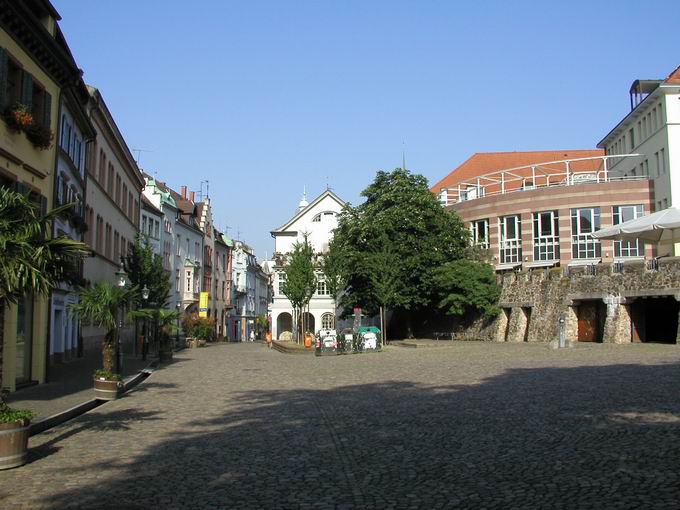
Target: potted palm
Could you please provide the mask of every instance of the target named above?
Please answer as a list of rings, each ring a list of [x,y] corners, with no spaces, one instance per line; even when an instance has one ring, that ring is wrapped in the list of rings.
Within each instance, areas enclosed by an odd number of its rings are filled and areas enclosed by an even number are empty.
[[[170,335],[178,330],[176,325],[175,325],[180,315],[178,311],[169,309],[142,309],[130,313],[131,317],[151,320],[159,334],[159,358],[160,362],[172,360],[173,354],[173,350]]]
[[[0,188],[0,271],[0,353],[3,348],[6,305],[16,303],[27,294],[47,295],[61,282],[74,283],[80,276],[75,269],[79,261],[89,253],[86,244],[63,237],[51,238],[53,219],[74,204],[69,204],[52,210],[48,215],[41,215],[38,207],[21,194],[6,188]],[[18,466],[25,463],[28,435],[28,423],[33,415],[32,411],[11,409],[5,403],[0,392],[0,469]],[[0,363],[0,388],[3,388],[2,363]]]
[[[119,331],[118,326],[118,315],[120,308],[131,301],[137,291],[136,287],[128,288],[113,285],[107,282],[100,282],[91,287],[81,290],[79,303],[71,305],[71,312],[79,314],[82,320],[101,327],[105,328],[106,332],[102,344],[102,368],[94,372],[94,381],[95,397],[100,400],[112,400],[117,398],[122,386],[122,376],[115,372],[116,349]]]
[[[7,469],[20,466],[26,463],[27,446],[29,434],[29,424],[35,413],[28,410],[16,410],[8,407],[6,403],[0,401],[0,469]]]

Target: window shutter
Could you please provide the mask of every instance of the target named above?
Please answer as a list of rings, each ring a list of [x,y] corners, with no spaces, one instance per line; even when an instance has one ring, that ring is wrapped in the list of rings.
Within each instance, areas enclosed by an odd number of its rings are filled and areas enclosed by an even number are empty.
[[[8,106],[7,88],[8,72],[8,58],[7,53],[4,48],[0,48],[0,111],[4,111]]]
[[[51,101],[52,99],[50,94],[46,90],[44,93],[43,116],[42,121],[44,126],[51,128]]]
[[[22,86],[22,90],[21,103],[28,106],[31,110],[33,106],[32,102],[33,90],[33,79],[31,74],[25,71],[23,73]]]

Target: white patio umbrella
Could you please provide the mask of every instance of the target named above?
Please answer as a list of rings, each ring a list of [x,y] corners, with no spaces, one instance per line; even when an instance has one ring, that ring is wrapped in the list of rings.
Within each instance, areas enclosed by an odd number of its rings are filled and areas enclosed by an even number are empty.
[[[592,234],[593,238],[608,240],[640,240],[655,243],[672,242],[670,243],[680,242],[680,209],[671,207],[646,216],[644,216],[602,229]]]

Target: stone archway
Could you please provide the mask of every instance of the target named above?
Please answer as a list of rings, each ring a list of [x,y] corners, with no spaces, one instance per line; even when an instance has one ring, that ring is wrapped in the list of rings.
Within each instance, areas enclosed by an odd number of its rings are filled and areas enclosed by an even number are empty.
[[[292,315],[287,312],[281,312],[277,317],[276,323],[277,329],[276,328],[277,339],[282,340],[282,334],[287,333],[289,334],[285,336],[292,335]]]

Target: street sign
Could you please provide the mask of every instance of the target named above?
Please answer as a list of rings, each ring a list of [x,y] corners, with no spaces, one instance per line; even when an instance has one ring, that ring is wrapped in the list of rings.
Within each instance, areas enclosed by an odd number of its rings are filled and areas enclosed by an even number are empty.
[[[199,309],[199,317],[207,317],[208,308],[209,294],[208,292],[201,292],[200,294]]]

